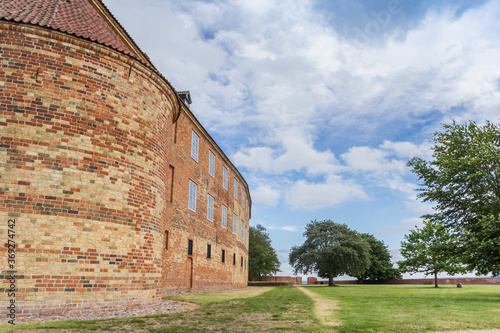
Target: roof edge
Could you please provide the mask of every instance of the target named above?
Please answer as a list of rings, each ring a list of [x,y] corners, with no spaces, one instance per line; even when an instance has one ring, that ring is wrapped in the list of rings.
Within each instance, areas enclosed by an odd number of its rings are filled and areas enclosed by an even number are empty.
[[[150,59],[145,52],[142,51],[129,34],[114,16],[111,12],[101,0],[88,0],[91,5],[95,8],[97,12],[109,26],[135,54],[138,59],[144,62],[153,68],[155,68]]]

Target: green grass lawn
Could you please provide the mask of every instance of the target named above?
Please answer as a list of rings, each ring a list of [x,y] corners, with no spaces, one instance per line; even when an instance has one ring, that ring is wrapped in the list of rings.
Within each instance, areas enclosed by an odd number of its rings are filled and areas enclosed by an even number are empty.
[[[296,288],[290,287],[275,287],[257,296],[249,297],[243,293],[235,292],[184,295],[173,298],[185,301],[194,301],[202,305],[198,309],[181,313],[128,318],[86,321],[73,321],[20,325],[15,328],[19,329],[28,329],[32,332],[143,332],[153,333],[182,332],[280,332],[288,331],[299,332],[321,331],[321,327],[313,314],[313,301],[307,296]],[[5,325],[0,327],[0,332],[8,332],[15,327]]]
[[[334,287],[308,287],[307,289],[321,296],[339,301],[339,309],[334,312],[342,324],[335,329],[339,332],[414,332],[463,330],[500,328],[500,286],[479,286],[465,285],[462,289],[455,286],[443,286],[436,288],[430,286],[408,285],[342,285]]]
[[[307,332],[311,331],[332,332],[425,332],[500,328],[500,286],[474,286],[466,285],[460,289],[453,286],[443,286],[437,289],[430,286],[404,285],[343,285],[334,287],[312,286],[306,288],[323,298],[335,300],[338,307],[332,313],[334,318],[340,320],[340,326],[321,326],[314,314],[312,299],[297,288],[291,287],[266,288],[264,293],[257,295],[244,291],[203,294],[188,294],[172,298],[201,304],[199,308],[188,312],[130,318],[87,321],[72,321],[12,326],[6,325],[0,326],[0,332],[10,332],[14,329],[22,329],[31,332],[144,332],[152,333],[175,332]]]

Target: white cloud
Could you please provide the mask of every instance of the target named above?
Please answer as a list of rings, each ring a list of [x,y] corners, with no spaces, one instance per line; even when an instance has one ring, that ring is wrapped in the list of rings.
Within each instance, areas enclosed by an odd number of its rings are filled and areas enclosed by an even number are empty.
[[[431,145],[430,142],[424,143],[420,145],[416,145],[415,143],[409,142],[393,142],[385,140],[383,144],[379,147],[386,150],[391,151],[399,157],[399,158],[410,159],[414,157],[419,157],[428,160],[432,158],[432,152],[430,149]]]
[[[296,226],[284,225],[286,226],[278,226],[270,225],[272,226],[267,226],[266,229],[273,230],[279,230],[286,231],[295,232],[299,231],[300,228]]]
[[[279,142],[279,148],[275,149],[265,146],[246,148],[234,154],[232,158],[238,166],[240,166],[270,174],[277,174],[292,171],[303,171],[311,175],[324,174],[328,174],[338,169],[338,162],[333,154],[329,150],[321,152],[315,149],[311,140],[303,137],[299,132],[292,129],[288,129],[276,134],[275,141]]]
[[[326,181],[322,183],[310,183],[303,180],[299,180],[292,186],[288,192],[285,200],[287,205],[293,210],[301,209],[308,210],[314,210],[339,204],[343,202],[355,200],[368,200],[368,196],[363,190],[361,186],[357,185],[351,181],[344,180],[337,176],[332,175],[327,177]]]
[[[409,158],[417,156],[427,159],[431,157],[428,143],[416,144],[401,129],[390,139],[383,128],[414,124],[424,127],[426,131],[439,129],[439,122],[489,119],[493,121],[499,120],[500,93],[499,80],[500,76],[498,32],[500,28],[500,1],[495,0],[457,16],[450,10],[428,13],[424,20],[407,31],[388,32],[380,43],[367,43],[358,48],[351,46],[357,42],[340,37],[310,0],[248,0],[207,2],[199,1],[181,2],[150,0],[141,1],[140,10],[130,9],[138,5],[136,0],[105,0],[115,14],[164,75],[180,90],[190,90],[193,97],[192,110],[210,132],[223,138],[225,151],[231,154],[235,164],[261,177],[282,176],[281,188],[258,186],[252,193],[254,201],[275,206],[283,196],[287,205],[295,209],[316,209],[354,200],[366,200],[369,187],[386,187],[405,194],[404,200],[414,194],[414,179],[409,180],[410,170],[404,165]],[[384,142],[380,145],[354,146],[339,152],[335,140],[349,141],[365,135],[366,142]],[[334,134],[340,131],[344,134],[341,139],[335,139]]]
[[[413,230],[417,227],[419,227],[423,226],[423,222],[422,218],[416,217],[414,218],[408,218],[401,221],[399,225],[394,226],[390,227],[383,231],[381,232],[384,234],[389,234],[397,232],[407,232],[411,230]]]
[[[273,207],[277,205],[281,195],[279,191],[267,185],[260,185],[260,186],[253,190],[252,191],[252,199],[253,203],[260,203],[264,204],[268,206],[273,206]]]

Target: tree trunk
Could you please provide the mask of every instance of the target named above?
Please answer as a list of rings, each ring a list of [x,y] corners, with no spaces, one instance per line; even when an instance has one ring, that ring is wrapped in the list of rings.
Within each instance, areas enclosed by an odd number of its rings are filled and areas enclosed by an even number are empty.
[[[436,288],[438,288],[438,282],[437,273],[439,272],[435,271],[434,273],[435,287]]]
[[[328,275],[329,282],[329,286],[334,286],[333,276],[330,272]]]

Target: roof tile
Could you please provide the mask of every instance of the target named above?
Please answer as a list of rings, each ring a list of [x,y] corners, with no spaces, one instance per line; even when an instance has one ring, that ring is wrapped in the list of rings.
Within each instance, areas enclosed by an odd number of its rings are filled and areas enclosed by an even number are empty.
[[[135,57],[138,56],[123,41],[99,14],[88,0],[5,0],[0,3],[0,19],[9,20],[37,25],[54,29],[98,42]]]

